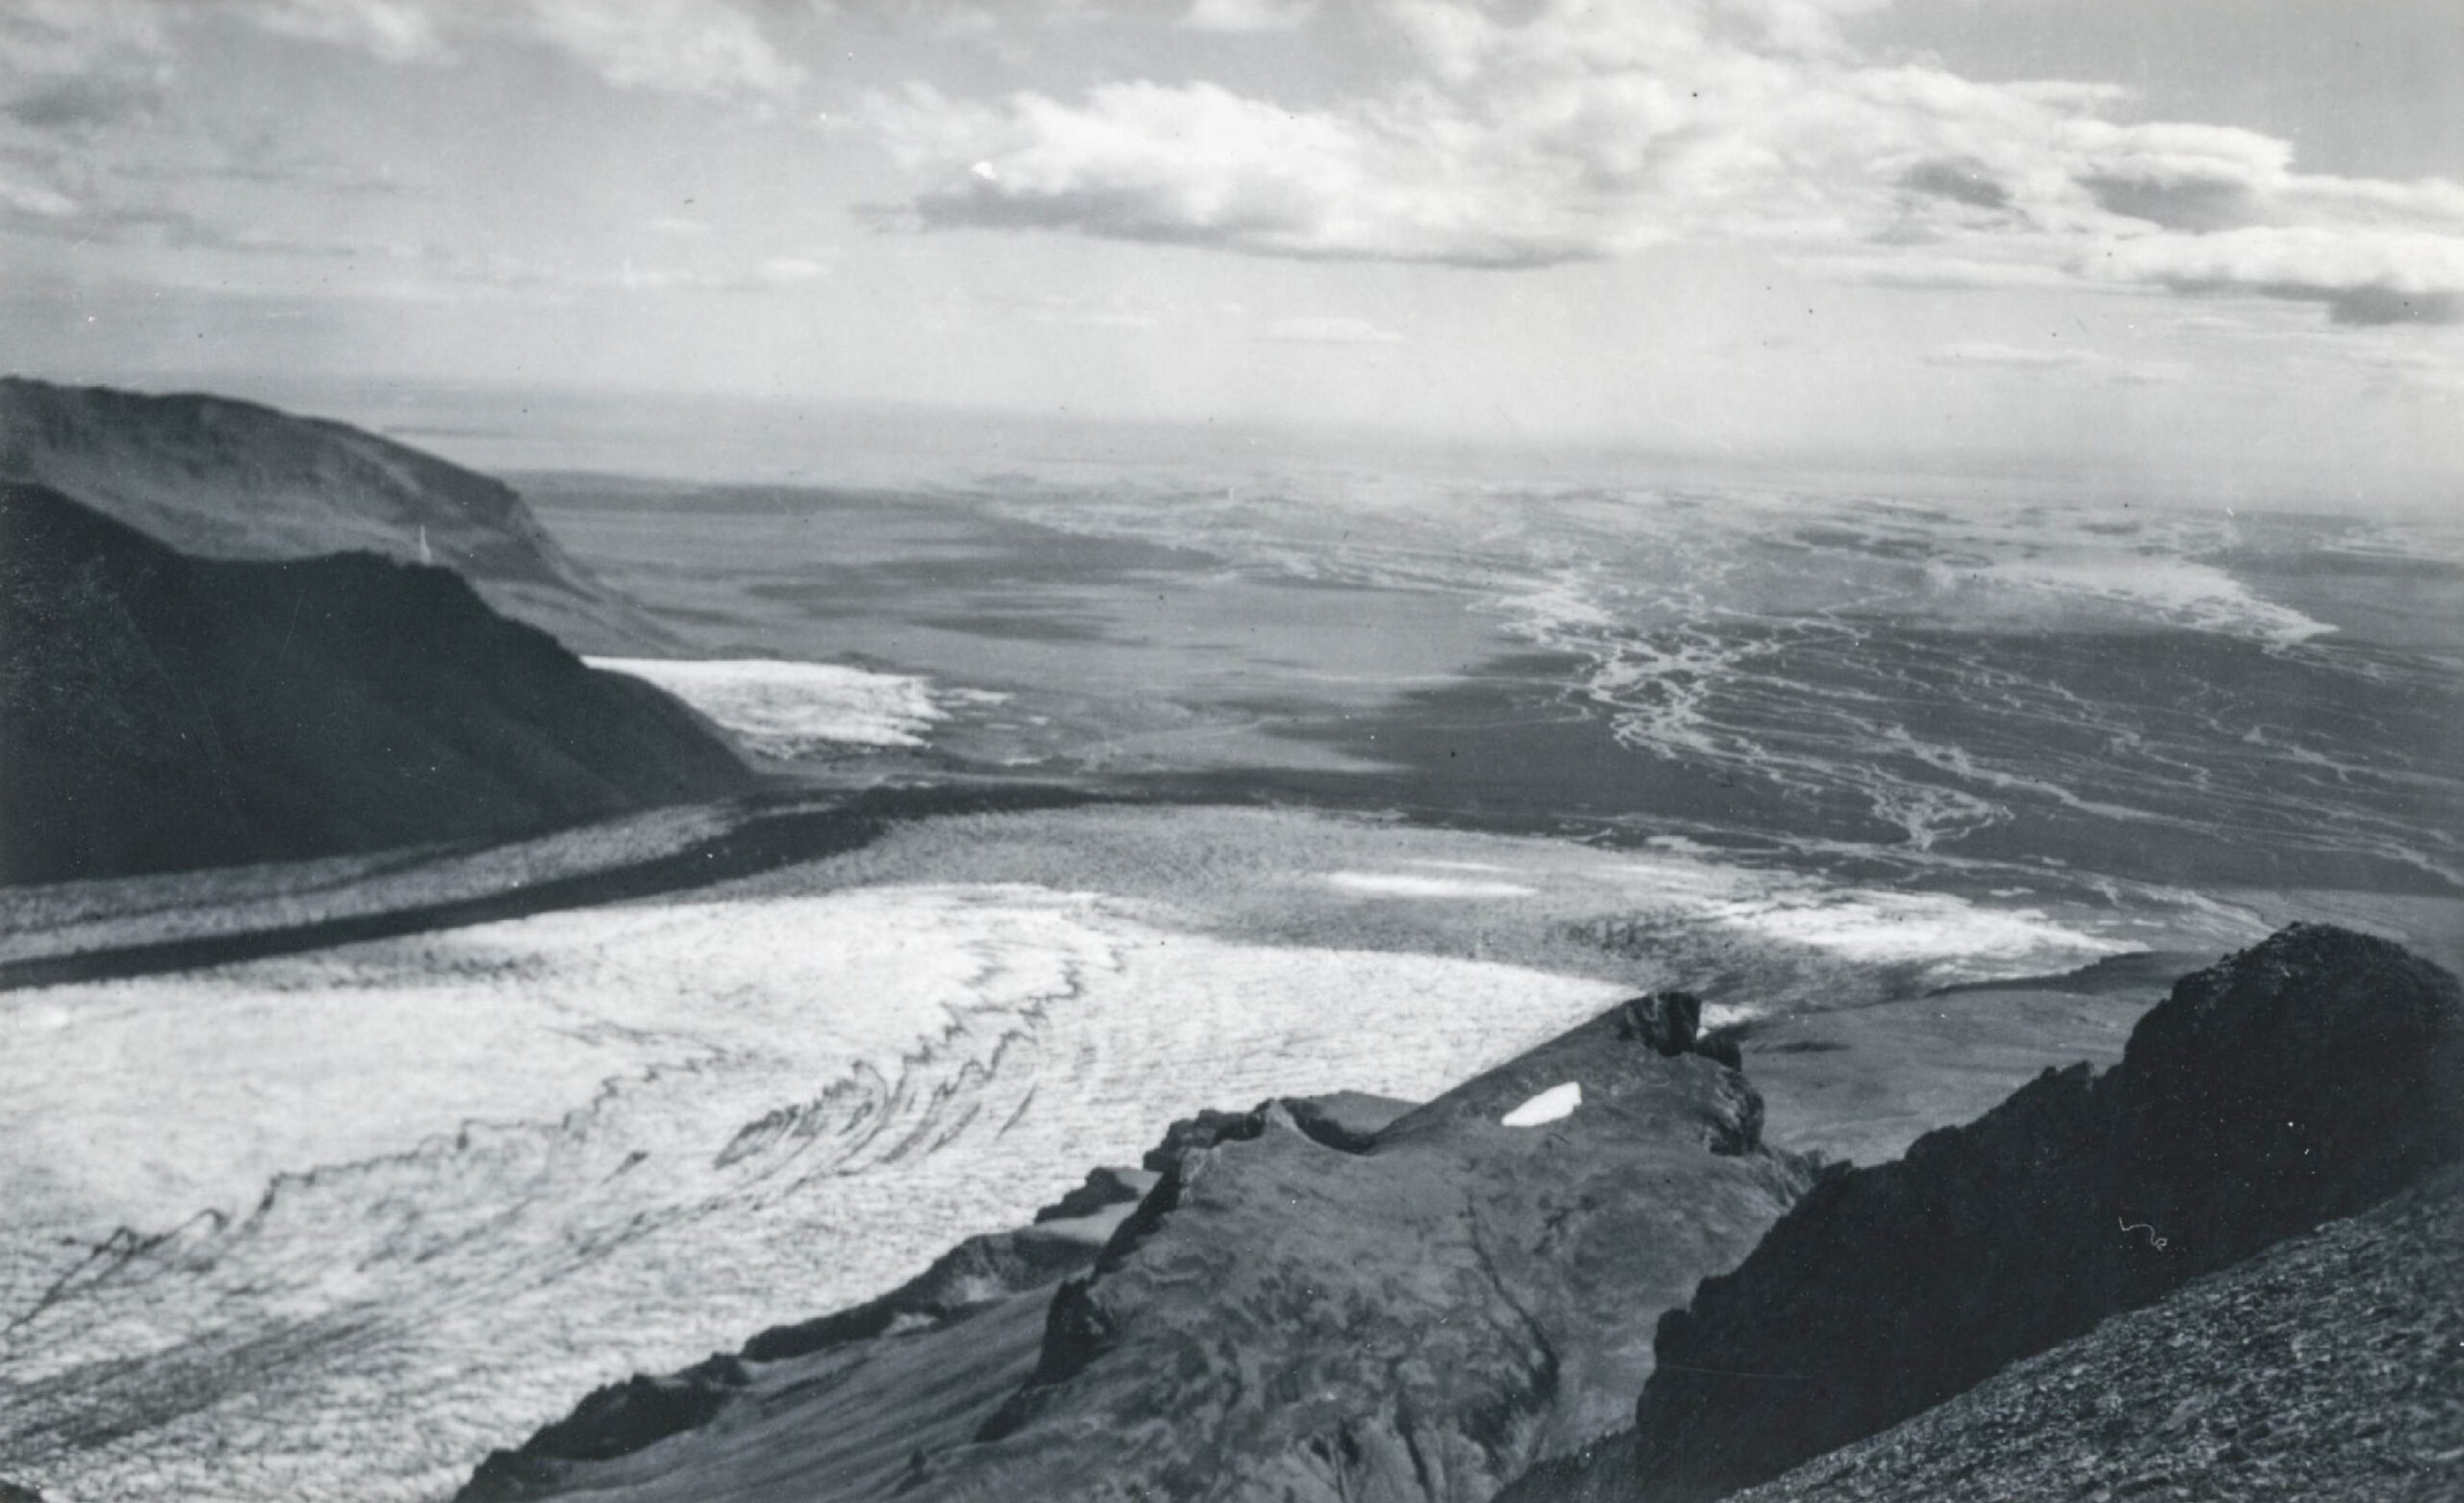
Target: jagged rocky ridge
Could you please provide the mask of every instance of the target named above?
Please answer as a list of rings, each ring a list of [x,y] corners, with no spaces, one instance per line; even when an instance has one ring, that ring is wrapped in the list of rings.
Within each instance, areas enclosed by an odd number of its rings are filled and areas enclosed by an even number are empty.
[[[2297,926],[2182,981],[2136,1029],[2120,1064],[2098,1077],[2083,1066],[2047,1073],[1974,1124],[1928,1134],[1898,1162],[1827,1176],[1733,1271],[1706,1281],[1689,1306],[1663,1318],[1632,1433],[1539,1470],[1506,1494],[1512,1500],[1715,1498],[1941,1405],[2005,1368],[2322,1224],[2366,1210],[2464,1155],[2464,1002],[2455,978],[2387,942],[2323,926]],[[2168,1405],[2212,1400],[2189,1366],[2177,1364]]]
[[[450,568],[465,576],[495,610],[551,632],[578,652],[660,654],[677,646],[671,633],[565,553],[514,491],[500,482],[339,422],[297,417],[256,404],[202,395],[154,395],[11,377],[0,380],[0,480],[45,485],[187,554],[215,559],[291,560],[352,550]]]
[[[519,1450],[492,1457],[462,1495],[467,1502],[573,1495],[685,1500],[936,1498],[1483,1499],[1539,1457],[1617,1426],[1650,1362],[1651,1322],[1708,1270],[1732,1264],[1813,1176],[1810,1163],[1761,1145],[1759,1099],[1721,1045],[1697,1039],[1698,1004],[1673,993],[1621,1007],[1422,1107],[1286,1099],[1179,1123],[1144,1162],[1151,1185],[1107,1170],[1062,1209],[1082,1215],[964,1245],[913,1285],[860,1309],[772,1333],[683,1374],[605,1388]],[[1500,1120],[1541,1092],[1571,1084],[1582,1093],[1570,1116],[1526,1129]],[[1107,1233],[1069,1251],[1052,1244],[1072,1230]]]
[[[0,482],[0,883],[38,882],[328,854],[453,839],[497,838],[654,804],[731,796],[753,785],[752,775],[705,723],[645,683],[590,670],[545,632],[497,616],[454,572],[356,553],[276,563],[193,559],[48,487]]]

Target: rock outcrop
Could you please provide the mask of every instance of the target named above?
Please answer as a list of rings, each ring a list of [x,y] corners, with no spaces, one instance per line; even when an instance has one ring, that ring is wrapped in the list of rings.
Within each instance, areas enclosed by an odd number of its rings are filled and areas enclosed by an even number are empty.
[[[148,395],[104,388],[76,388],[13,377],[0,380],[0,480],[46,485],[186,554],[214,559],[292,560],[352,550],[450,568],[464,576],[497,611],[550,631],[577,652],[655,654],[675,647],[671,634],[564,552],[512,490],[494,479],[341,423],[294,416],[251,403],[200,395]]]
[[[2138,1025],[2120,1063],[2099,1078],[2083,1066],[2046,1074],[1975,1123],[1927,1134],[1898,1162],[1827,1176],[1732,1272],[1705,1281],[1690,1305],[1663,1318],[1632,1437],[1600,1447],[1586,1465],[1553,1467],[1509,1494],[1518,1499],[1611,1497],[1668,1500],[1715,1498],[1886,1429],[1966,1391],[2000,1370],[2317,1226],[2368,1210],[2464,1155],[2464,998],[2454,978],[2389,943],[2334,929],[2298,925],[2182,981]]]
[[[967,1443],[1037,1362],[1048,1306],[1064,1279],[1083,1274],[1162,1175],[1153,1169],[1106,1166],[1034,1217],[1031,1227],[967,1238],[909,1283],[856,1307],[757,1334],[741,1347],[663,1378],[638,1376],[593,1392],[566,1418],[543,1428],[520,1447],[492,1454],[460,1495],[460,1503],[505,1503],[639,1482],[653,1496],[725,1496],[738,1469],[791,1479],[788,1496],[885,1496],[914,1481],[915,1459]],[[1301,1104],[1305,1111],[1365,1135],[1409,1108],[1409,1104],[1348,1094]],[[1215,1142],[1245,1114],[1210,1111],[1173,1124],[1148,1161],[1168,1161],[1185,1146]],[[658,1441],[707,1426],[710,1430],[655,1451]]]
[[[1737,1503],[1874,1503],[1950,1498],[2184,1499],[2192,1503],[2427,1502],[2464,1497],[2464,1170],[2449,1168],[2366,1212],[2287,1238],[2266,1252],[2030,1360],[1881,1435],[1828,1455],[1737,1496]]]
[[[490,1462],[465,1499],[618,1494],[633,1500],[862,1498],[1481,1500],[1542,1456],[1617,1426],[1650,1363],[1651,1324],[1707,1271],[1732,1264],[1813,1176],[1810,1164],[1758,1142],[1759,1100],[1739,1072],[1693,1050],[1684,1002],[1664,998],[1625,1006],[1428,1104],[1383,1122],[1343,1100],[1272,1101],[1247,1112],[1210,1112],[1177,1125],[1145,1162],[1154,1182],[1135,1205],[1114,1199],[1088,1219],[1116,1223],[1082,1269],[1029,1296],[996,1277],[971,1304],[902,1299],[758,1338],[740,1355],[748,1383],[706,1422],[603,1463],[508,1452]],[[664,1393],[628,1399],[617,1389],[600,1407],[639,1411],[649,1430],[690,1407]],[[1503,1124],[1541,1096],[1573,1105],[1529,1128]]]
[[[499,838],[645,806],[728,796],[755,783],[737,756],[699,718],[640,681],[590,670],[545,632],[498,617],[454,572],[356,553],[278,563],[194,559],[43,486],[0,483],[0,883],[38,882],[328,854],[457,839]]]

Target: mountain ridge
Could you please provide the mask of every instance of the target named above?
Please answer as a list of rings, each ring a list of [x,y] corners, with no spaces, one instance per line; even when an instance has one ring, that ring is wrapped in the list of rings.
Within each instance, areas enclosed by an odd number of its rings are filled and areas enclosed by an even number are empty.
[[[500,612],[545,629],[578,652],[659,654],[677,649],[673,634],[566,553],[509,485],[335,420],[296,416],[263,404],[198,393],[156,395],[0,376],[0,479],[47,486],[175,549],[201,558],[279,562],[351,550],[454,568]]]
[[[525,833],[654,804],[731,797],[756,787],[756,777],[697,716],[645,684],[589,669],[544,630],[498,616],[457,573],[357,552],[281,561],[199,560],[49,487],[0,481],[0,882],[22,883],[186,869]]]

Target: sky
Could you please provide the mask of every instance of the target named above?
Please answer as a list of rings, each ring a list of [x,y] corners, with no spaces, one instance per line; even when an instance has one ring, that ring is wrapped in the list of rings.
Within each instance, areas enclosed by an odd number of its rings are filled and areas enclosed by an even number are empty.
[[[2452,509],[2464,492],[2464,4],[2453,0],[10,0],[0,7],[0,363],[31,376],[256,393],[373,381],[941,407],[1401,437],[1516,450],[2019,473],[2160,492]]]

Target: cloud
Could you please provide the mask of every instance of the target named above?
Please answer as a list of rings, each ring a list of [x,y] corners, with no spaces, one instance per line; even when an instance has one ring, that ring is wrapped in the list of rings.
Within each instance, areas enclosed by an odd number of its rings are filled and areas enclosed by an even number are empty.
[[[63,219],[77,215],[80,206],[75,200],[52,188],[41,184],[19,182],[0,176],[0,210],[9,216],[21,215],[46,219]]]
[[[1403,45],[1410,64],[1382,89],[1303,107],[1202,82],[1112,82],[1068,98],[1026,90],[996,98],[953,98],[919,85],[871,98],[863,116],[917,182],[904,209],[924,229],[1059,232],[1292,259],[1382,261],[1513,269],[1624,257],[1663,242],[1755,244],[1834,261],[1843,273],[1902,286],[2103,286],[2319,301],[2338,323],[2443,320],[2464,286],[2448,266],[2464,238],[2464,185],[2301,174],[2287,142],[2228,125],[2108,119],[2122,91],[2095,82],[1981,83],[1926,64],[1883,64],[1857,56],[1838,21],[1886,0],[1544,0],[1511,7],[1480,0],[1386,0],[1374,11]],[[2246,275],[2249,236],[2328,236],[2343,248],[2304,259],[2399,262],[2409,268]],[[1188,17],[1286,10],[1209,1]]]
[[[2200,236],[2154,235],[2118,242],[2086,264],[2089,274],[2106,279],[2154,283],[2193,295],[2242,293],[2326,305],[2331,321],[2348,326],[2464,323],[2464,236],[2404,231],[2251,227]]]
[[[2097,357],[2083,349],[2043,348],[1987,343],[1972,343],[1940,347],[1923,357],[1928,365],[1951,368],[1982,366],[2022,369],[2070,369],[2092,363]]]
[[[32,147],[83,143],[101,131],[154,118],[162,108],[165,83],[162,15],[154,6],[136,0],[18,0],[0,7],[0,150],[22,162]]]
[[[433,60],[447,55],[444,29],[448,15],[441,6],[409,0],[253,0],[230,12],[261,28],[278,34],[356,48],[389,61]]]
[[[167,53],[179,28],[229,21],[274,35],[345,47],[397,64],[449,64],[474,43],[509,41],[541,46],[562,54],[617,87],[715,96],[777,96],[792,90],[805,79],[804,69],[775,47],[757,11],[731,0],[242,0],[214,6],[192,0],[12,0],[0,21],[0,71],[55,57]],[[52,66],[44,70],[65,75],[75,68]]]
[[[1542,190],[1517,193],[1507,184],[1464,181],[1442,157],[1397,140],[1391,132],[1334,112],[1294,112],[1205,83],[1169,87],[1142,82],[1100,86],[1083,107],[1026,92],[994,106],[964,105],[921,85],[868,102],[867,113],[904,162],[933,167],[937,183],[911,200],[911,212],[928,228],[1067,229],[1109,239],[1213,246],[1296,259],[1373,259],[1504,267],[1594,258],[1601,253],[1596,232],[1565,221],[1557,203]],[[937,170],[943,162],[965,164],[957,171]]]
[[[2144,386],[2177,384],[2189,378],[2188,368],[2176,363],[2125,360],[2087,348],[2066,346],[2025,346],[1985,342],[1939,346],[1921,357],[1926,365],[1954,369],[1983,369],[2023,373],[2066,372],[2117,384]]]
[[[772,256],[759,261],[750,272],[752,285],[767,287],[796,286],[827,278],[833,270],[827,261],[803,256]]]
[[[754,293],[804,287],[832,276],[830,262],[810,256],[785,255],[766,257],[747,265],[639,266],[629,260],[610,269],[603,263],[469,254],[441,247],[424,246],[396,252],[392,259],[408,263],[430,279],[554,297],[592,293]]]
[[[1260,335],[1270,342],[1344,345],[1378,345],[1403,343],[1403,335],[1361,318],[1350,317],[1296,317],[1272,320],[1263,327]]]
[[[1855,241],[1938,198],[1966,216],[2006,210],[2015,193],[1973,147],[2099,96],[2085,89],[2039,92],[1974,85],[1935,69],[1858,67],[1843,62],[1834,17],[1856,5],[1746,0],[1660,0],[1615,8],[1550,0],[1522,21],[1464,0],[1391,0],[1380,10],[1408,46],[1415,67],[1386,91],[1301,110],[1204,83],[1109,83],[1073,101],[1028,91],[990,101],[950,99],[919,87],[874,100],[868,114],[886,140],[925,180],[910,206],[924,226],[1054,230],[1306,259],[1388,260],[1511,268],[1622,256],[1674,238]]]
[[[1805,255],[1788,258],[1797,268],[1837,281],[1921,291],[2015,291],[2068,288],[2077,285],[2073,275],[2061,267],[2030,260],[1989,260],[1964,256],[1870,249],[1851,254]]]
[[[1932,159],[1916,163],[1900,176],[1900,185],[1914,191],[1947,198],[1977,208],[1996,211],[2009,206],[2012,192],[1978,163]]]
[[[29,80],[0,100],[0,115],[38,134],[82,136],[131,121],[153,118],[163,104],[163,89],[154,77],[117,72],[98,71],[76,76]]]
[[[1195,30],[1240,34],[1290,31],[1304,26],[1319,9],[1319,0],[1195,0],[1178,23],[1183,27]]]
[[[534,38],[567,52],[615,86],[710,95],[748,93],[777,95],[792,90],[806,77],[803,68],[778,52],[755,17],[724,0],[527,0],[507,8]]]
[[[540,46],[580,64],[613,86],[765,100],[800,82],[803,72],[772,48],[757,14],[726,0],[234,0],[218,6],[180,0],[0,0],[0,230],[56,241],[341,262],[422,265],[433,278],[488,281],[487,272],[385,245],[276,235],[227,198],[220,214],[200,214],[198,184],[241,185],[292,196],[412,193],[418,187],[356,168],[275,120],[246,125],[192,107],[206,69],[196,51],[218,26],[355,50],[398,65],[449,65],[477,45]],[[740,274],[746,285],[783,285],[805,274],[787,267]]]
[[[2464,360],[2451,351],[2444,356],[2426,350],[2372,348],[2363,346],[2369,353],[2354,363],[2374,386],[2399,395],[2454,402],[2464,399]]]

